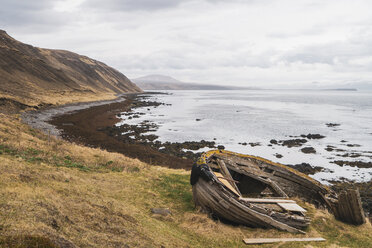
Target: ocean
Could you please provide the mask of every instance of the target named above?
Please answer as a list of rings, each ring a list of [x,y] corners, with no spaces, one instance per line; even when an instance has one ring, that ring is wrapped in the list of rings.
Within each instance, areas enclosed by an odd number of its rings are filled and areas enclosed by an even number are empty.
[[[372,92],[353,91],[269,90],[254,90],[240,91],[232,90],[228,91],[160,91],[168,94],[152,94],[147,100],[161,102],[165,105],[135,109],[140,112],[146,113],[138,118],[129,119],[124,116],[120,124],[124,123],[135,125],[147,120],[158,125],[158,130],[151,132],[159,136],[158,141],[178,142],[207,140],[213,141],[231,151],[258,156],[277,162],[285,164],[296,164],[307,163],[324,169],[311,177],[326,183],[332,180],[368,181],[372,179],[372,168],[360,168],[347,165],[335,164],[334,161],[358,161],[368,163],[372,163]],[[307,139],[306,143],[299,147],[289,147],[273,142],[291,139]],[[300,136],[309,134],[319,134],[326,137],[319,139],[309,139]],[[305,153],[300,150],[305,147],[311,147],[315,149],[315,153]],[[209,150],[205,148],[198,151]]]

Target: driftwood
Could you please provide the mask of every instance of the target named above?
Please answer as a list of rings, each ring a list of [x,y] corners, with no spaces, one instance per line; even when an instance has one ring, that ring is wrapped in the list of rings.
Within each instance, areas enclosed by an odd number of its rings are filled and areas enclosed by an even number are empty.
[[[307,227],[310,223],[310,219],[304,216],[307,211],[290,198],[295,197],[314,204],[319,207],[326,208],[333,212],[338,219],[353,224],[361,224],[365,222],[364,214],[358,192],[350,191],[343,193],[338,197],[332,190],[313,179],[291,168],[257,157],[239,154],[222,150],[215,150],[203,154],[197,166],[204,164],[204,173],[209,174],[199,178],[193,186],[193,196],[195,204],[221,218],[240,224],[257,227],[269,227],[287,231],[303,233],[302,229]]]
[[[325,239],[320,237],[318,238],[266,238],[248,239],[243,239],[243,242],[246,244],[266,244],[271,243],[290,242],[318,242],[325,241]]]

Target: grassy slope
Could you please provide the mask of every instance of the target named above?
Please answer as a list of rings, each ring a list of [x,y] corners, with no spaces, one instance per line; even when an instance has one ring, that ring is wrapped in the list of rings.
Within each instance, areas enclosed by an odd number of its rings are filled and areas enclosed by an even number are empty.
[[[242,237],[300,237],[304,235],[293,235],[275,230],[256,229],[239,226],[234,227],[213,221],[203,214],[194,210],[188,172],[157,167],[151,167],[137,160],[128,158],[122,155],[85,147],[48,137],[37,131],[21,123],[17,117],[0,114],[0,247],[49,247],[58,246],[71,247],[75,245],[79,247],[127,247],[166,247],[243,247]],[[370,247],[372,243],[372,228],[369,223],[358,227],[347,225],[335,220],[329,213],[315,210],[311,205],[304,204],[313,220],[306,236],[316,237],[321,236],[328,240],[324,243],[292,243],[260,246],[261,247]],[[151,207],[169,207],[174,214],[170,217],[153,216],[150,212]]]
[[[70,92],[66,93],[56,92],[45,94],[41,94],[35,95],[31,98],[27,98],[18,96],[13,96],[0,91],[0,98],[4,98],[13,100],[17,102],[31,106],[31,107],[36,106],[41,104],[45,104],[60,105],[79,102],[85,102],[98,101],[103,99],[108,100],[117,99],[117,93],[102,93],[98,94],[93,92],[92,93],[86,92]]]

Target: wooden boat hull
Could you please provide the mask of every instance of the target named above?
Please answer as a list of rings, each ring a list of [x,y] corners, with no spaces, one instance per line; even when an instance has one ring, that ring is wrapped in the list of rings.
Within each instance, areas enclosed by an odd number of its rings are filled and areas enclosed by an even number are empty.
[[[336,216],[341,216],[338,211],[347,216],[350,223],[357,219],[360,224],[364,223],[364,214],[361,206],[344,207],[340,208],[336,194],[326,186],[307,176],[289,167],[258,157],[240,154],[222,150],[214,150],[203,154],[193,170],[191,181],[193,188],[193,197],[196,205],[218,217],[240,224],[256,227],[273,228],[291,232],[300,232],[310,224],[310,219],[303,215],[306,211],[289,198],[295,197],[314,204],[318,207],[327,208],[334,212]],[[254,198],[246,198],[243,194],[270,194],[270,197]],[[358,203],[358,196],[350,197]],[[351,209],[352,217],[344,209]],[[195,174],[201,175],[195,180]]]
[[[301,227],[305,227],[309,225],[309,220],[304,220],[298,223],[297,228],[275,219],[267,214],[261,213],[255,210],[251,207],[234,198],[227,192],[214,183],[207,182],[203,179],[200,179],[193,187],[193,191],[194,201],[196,205],[201,206],[205,210],[218,216],[226,220],[236,223],[253,227],[270,228],[276,228],[280,230],[296,233],[303,233],[299,228]]]

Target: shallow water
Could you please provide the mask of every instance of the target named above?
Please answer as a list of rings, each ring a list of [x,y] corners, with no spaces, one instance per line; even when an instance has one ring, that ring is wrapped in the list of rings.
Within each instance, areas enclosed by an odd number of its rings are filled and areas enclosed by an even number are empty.
[[[159,125],[159,129],[153,133],[159,136],[158,140],[174,142],[212,140],[232,151],[264,157],[273,161],[288,164],[307,163],[325,168],[322,172],[317,173],[313,177],[322,181],[344,178],[356,181],[368,181],[372,179],[372,168],[364,169],[347,166],[339,166],[330,162],[336,160],[361,161],[368,162],[372,161],[372,92],[336,91],[296,91],[251,90],[247,91],[164,91],[170,94],[154,94],[147,100],[163,102],[171,105],[163,105],[155,107],[135,109],[146,114],[131,120],[123,118],[121,123],[138,124],[145,120],[151,121]],[[289,136],[298,136],[309,133],[325,135],[323,139],[310,140],[301,147],[295,147],[289,148],[279,145],[268,146],[271,139],[282,140],[294,139]],[[310,146],[316,148],[316,154],[304,154],[299,149]],[[326,151],[327,144],[346,151],[341,152],[331,151]],[[238,143],[260,142],[260,146],[250,147]],[[346,153],[355,153],[360,155],[356,158],[340,157]],[[336,123],[341,125],[336,127],[327,127],[326,123]],[[282,154],[283,158],[277,158],[274,154]],[[360,145],[351,147],[355,144]]]

